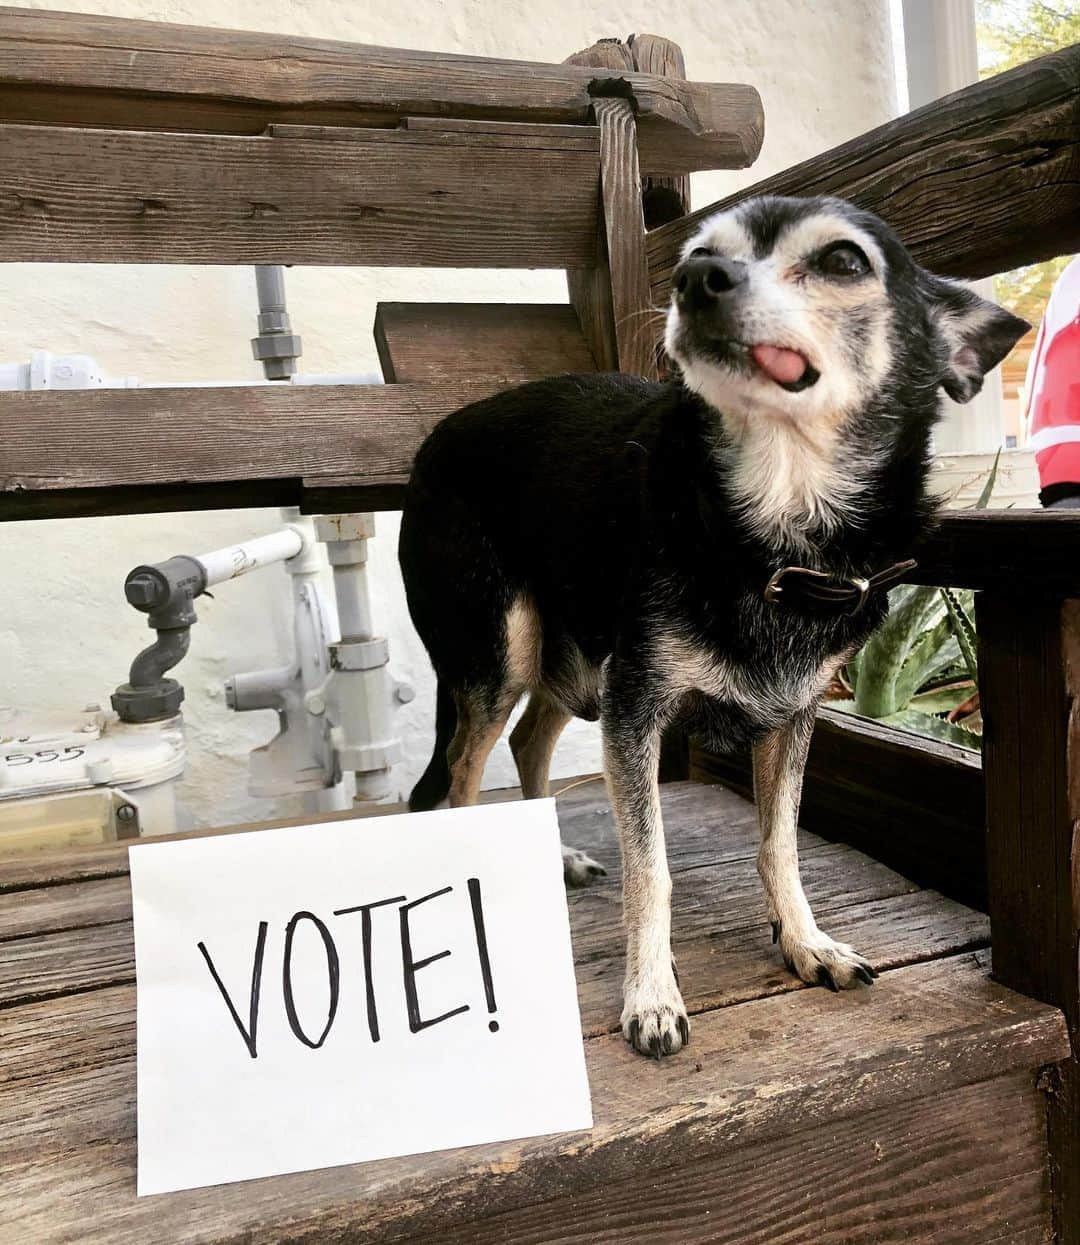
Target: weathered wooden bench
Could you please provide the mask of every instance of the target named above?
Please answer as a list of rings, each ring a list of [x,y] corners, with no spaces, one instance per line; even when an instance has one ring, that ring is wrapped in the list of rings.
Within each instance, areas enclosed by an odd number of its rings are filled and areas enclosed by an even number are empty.
[[[696,1028],[686,1056],[654,1065],[632,1055],[616,1032],[620,970],[618,872],[570,903],[596,1126],[593,1131],[144,1199],[134,1198],[134,990],[126,848],[116,845],[0,864],[0,1147],[5,1238],[48,1241],[247,1240],[990,1242],[1080,1241],[1080,1022],[1076,764],[1080,519],[1001,513],[950,516],[921,554],[923,579],[978,588],[984,765],[870,726],[822,721],[806,794],[805,877],[814,906],[885,970],[872,991],[839,996],[800,987],[767,944],[754,869],[753,809],[715,784],[669,782],[663,792],[675,883],[675,938]],[[46,261],[544,266],[569,270],[570,306],[513,308],[382,305],[375,330],[386,387],[176,389],[0,394],[0,519],[290,503],[315,511],[393,508],[422,435],[464,399],[532,375],[597,367],[656,373],[649,307],[663,304],[675,255],[700,213],[686,214],[686,172],[750,164],[761,144],[761,107],[752,88],[685,83],[673,45],[648,37],[599,45],[562,66],[527,65],[0,8],[0,261]],[[754,188],[843,194],[885,215],[927,265],[971,278],[1080,247],[1080,49],[1073,48],[943,100]],[[609,813],[599,785],[584,785],[558,800],[567,837],[615,864]],[[665,772],[741,783],[740,766],[674,740]]]

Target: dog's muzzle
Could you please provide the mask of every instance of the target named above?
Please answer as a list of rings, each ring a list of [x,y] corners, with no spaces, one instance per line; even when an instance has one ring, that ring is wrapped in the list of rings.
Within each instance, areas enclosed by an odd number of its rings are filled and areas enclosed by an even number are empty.
[[[885,591],[898,583],[917,567],[917,563],[913,558],[889,566],[869,578],[834,576],[807,568],[795,566],[780,567],[770,578],[764,589],[764,599],[773,604],[828,607],[842,614],[854,615],[860,612],[872,595]]]

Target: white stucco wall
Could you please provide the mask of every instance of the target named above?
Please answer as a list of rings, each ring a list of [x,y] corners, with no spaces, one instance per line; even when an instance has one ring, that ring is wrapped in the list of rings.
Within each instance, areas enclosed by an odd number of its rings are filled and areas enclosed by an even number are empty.
[[[888,0],[605,0],[587,6],[572,0],[414,0],[406,6],[355,0],[63,0],[62,9],[554,62],[602,37],[649,30],[680,42],[693,80],[753,82],[764,97],[767,139],[754,170],[696,175],[694,205],[704,204],[870,128],[896,112]],[[61,521],[0,527],[0,705],[52,709],[105,701],[150,633],[121,597],[123,575],[136,563],[213,548],[275,527],[276,511],[245,511]],[[252,270],[235,268],[43,266],[10,265],[0,269],[0,361],[25,361],[33,348],[92,354],[107,374],[170,382],[258,377],[247,342],[254,332],[255,297]],[[190,656],[178,671],[187,689],[190,762],[183,793],[199,822],[217,824],[277,813],[283,808],[246,794],[246,752],[274,732],[272,714],[233,715],[225,708],[220,684],[230,673],[281,662],[289,646],[288,599],[280,567],[222,587],[213,601],[201,601]],[[287,276],[291,315],[304,343],[304,372],[366,371],[377,366],[371,331],[376,299],[565,300],[562,274],[294,268]],[[395,559],[397,517],[380,514],[371,556],[378,622],[390,639],[392,671],[417,686],[418,698],[398,715],[407,756],[398,778],[404,791],[427,761],[431,740],[434,688],[426,657],[409,625]],[[596,727],[574,722],[558,747],[556,775],[590,772],[600,765]],[[515,781],[505,741],[489,763],[486,786],[502,786]],[[22,0],[29,8],[59,7]]]

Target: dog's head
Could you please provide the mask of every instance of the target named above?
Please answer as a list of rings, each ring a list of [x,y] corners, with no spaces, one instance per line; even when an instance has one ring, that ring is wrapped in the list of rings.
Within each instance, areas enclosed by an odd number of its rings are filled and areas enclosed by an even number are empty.
[[[709,218],[688,242],[674,276],[664,344],[688,386],[723,414],[741,419],[766,418],[838,426],[855,413],[878,405],[900,386],[923,395],[935,407],[939,388],[962,403],[980,391],[985,373],[1001,361],[1029,325],[955,282],[930,274],[915,263],[893,232],[877,217],[838,199],[761,197]]]

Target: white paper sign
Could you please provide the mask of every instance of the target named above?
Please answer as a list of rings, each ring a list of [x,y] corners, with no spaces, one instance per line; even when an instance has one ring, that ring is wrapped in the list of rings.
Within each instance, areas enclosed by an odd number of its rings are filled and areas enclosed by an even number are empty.
[[[534,801],[139,845],[130,851],[137,973],[138,1107],[138,1191],[141,1195],[518,1137],[590,1128],[592,1124],[554,803]]]

